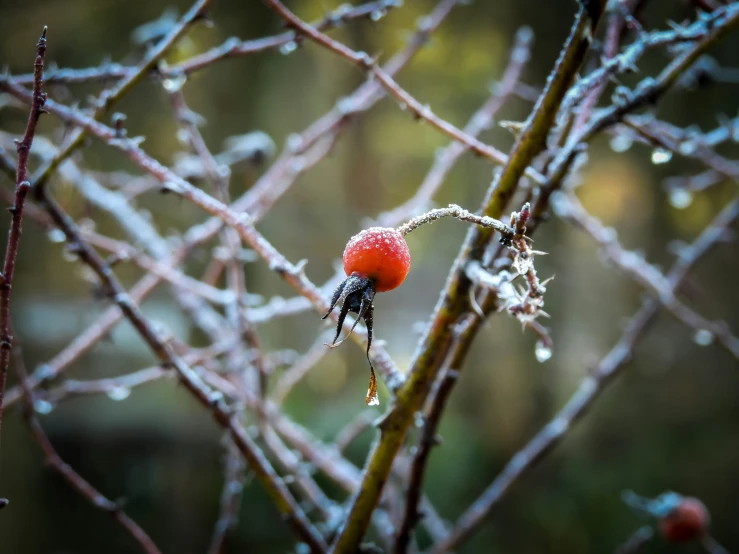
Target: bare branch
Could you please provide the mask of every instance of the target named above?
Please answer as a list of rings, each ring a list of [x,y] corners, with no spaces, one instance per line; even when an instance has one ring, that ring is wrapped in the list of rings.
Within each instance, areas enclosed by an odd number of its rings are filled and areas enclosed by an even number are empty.
[[[110,500],[99,492],[60,457],[54,448],[34,413],[34,399],[33,394],[27,384],[27,376],[20,347],[16,345],[14,349],[14,364],[21,386],[24,391],[24,401],[25,405],[24,414],[35,440],[39,445],[46,459],[47,464],[64,478],[69,484],[95,507],[107,513],[122,526],[127,533],[134,539],[147,554],[161,554],[159,549],[143,529],[124,512],[120,504]]]
[[[2,425],[3,402],[11,349],[14,341],[11,331],[10,302],[12,285],[21,238],[24,204],[30,185],[28,178],[28,165],[30,152],[36,131],[36,127],[47,98],[42,89],[43,83],[44,60],[47,45],[46,36],[47,30],[45,26],[37,45],[34,66],[34,78],[31,107],[24,136],[16,145],[18,154],[14,205],[9,209],[12,218],[2,273],[0,277],[0,430]]]

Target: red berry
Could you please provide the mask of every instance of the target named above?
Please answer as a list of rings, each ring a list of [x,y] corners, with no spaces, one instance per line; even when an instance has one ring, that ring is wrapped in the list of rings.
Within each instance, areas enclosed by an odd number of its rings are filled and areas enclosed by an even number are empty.
[[[362,231],[350,239],[343,254],[344,269],[347,276],[354,274],[369,278],[374,281],[377,292],[389,291],[398,287],[404,280],[410,270],[410,253],[406,242],[402,234],[393,228],[372,227]]]
[[[668,541],[677,543],[688,542],[701,537],[705,534],[709,526],[710,518],[708,511],[704,504],[698,499],[690,497],[685,497],[682,502],[665,516],[660,522],[660,529],[663,535]]]

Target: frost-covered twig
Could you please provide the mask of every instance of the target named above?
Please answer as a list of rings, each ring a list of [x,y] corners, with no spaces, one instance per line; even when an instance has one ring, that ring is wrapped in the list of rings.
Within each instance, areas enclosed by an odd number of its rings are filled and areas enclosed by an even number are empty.
[[[722,7],[711,13],[709,17],[700,19],[696,24],[698,25],[699,37],[694,44],[677,57],[655,78],[649,77],[641,81],[633,91],[622,87],[617,92],[613,104],[597,112],[584,126],[569,137],[565,147],[561,149],[551,164],[548,173],[548,188],[562,180],[581,145],[588,142],[594,135],[606,127],[621,120],[623,116],[641,106],[655,101],[676,84],[679,79],[707,49],[715,43],[739,22],[739,4],[731,4]],[[535,214],[541,213],[537,206]]]
[[[318,312],[325,313],[328,307],[327,301],[320,291],[307,277],[300,266],[290,263],[255,229],[249,217],[225,205],[203,191],[195,187],[146,154],[135,140],[118,138],[114,130],[81,113],[49,100],[46,105],[50,112],[64,120],[80,126],[109,145],[120,150],[131,160],[160,181],[164,191],[177,194],[189,200],[224,223],[233,227],[238,231],[241,238],[280,276],[300,293],[310,300]],[[373,364],[382,372],[389,387],[394,390],[403,380],[391,359],[380,345],[373,345],[372,352]],[[7,90],[27,101],[28,95],[26,90],[11,84]],[[351,335],[353,339],[363,345],[366,340],[366,333],[359,330]],[[338,318],[337,314],[332,314],[332,319]]]
[[[275,386],[274,390],[270,396],[271,399],[277,407],[281,405],[297,383],[301,381],[310,370],[324,357],[328,350],[325,348],[326,338],[322,333],[315,341],[305,354],[304,354],[281,375]]]
[[[122,78],[112,87],[103,91],[95,101],[95,108],[91,118],[95,120],[101,120],[103,116],[141,81],[150,71],[154,69],[170,48],[180,40],[194,23],[204,18],[213,0],[197,0],[190,9],[172,29],[153,47],[149,50],[142,61],[136,66],[135,70]],[[87,134],[87,130],[81,127],[72,131],[57,155],[41,169],[33,179],[34,195],[37,199],[41,199],[46,193],[46,184],[49,178],[59,165],[71,155],[76,149],[82,145]],[[13,82],[0,78],[0,88],[6,87]]]
[[[299,175],[308,169],[327,153],[327,147],[315,153],[311,151],[312,146],[325,142],[330,145],[336,138],[338,132],[349,119],[356,118],[359,113],[370,108],[383,94],[379,84],[371,80],[359,88],[336,107],[309,127],[300,135],[295,135],[283,154],[246,194],[234,202],[233,207],[235,211],[248,211],[253,218],[259,219]],[[111,308],[49,363],[41,366],[29,378],[29,384],[33,389],[45,380],[54,378],[70,364],[105,336],[122,318],[122,314],[115,308]],[[441,0],[434,10],[423,20],[405,48],[387,62],[383,69],[392,76],[404,67],[446,17],[459,0]],[[223,224],[218,218],[214,217],[189,229],[183,236],[182,243],[163,264],[175,267],[185,259],[193,248],[210,240],[218,233]],[[252,316],[255,322],[264,321],[274,315],[285,315],[310,308],[310,302],[304,296],[284,302],[280,300],[252,310]],[[131,297],[138,303],[151,293],[161,281],[161,277],[154,275],[145,275],[131,290]],[[389,358],[379,349],[380,361],[388,364]],[[20,398],[20,390],[16,389],[10,393],[14,401]],[[361,337],[361,330],[352,336]],[[350,110],[345,109],[346,105],[352,106]]]
[[[711,343],[714,338],[735,357],[739,359],[739,339],[735,338],[724,322],[715,322],[708,320],[680,301],[669,284],[669,279],[641,256],[633,252],[625,250],[620,244],[615,230],[604,227],[599,220],[588,213],[574,195],[561,192],[552,198],[552,205],[555,213],[562,219],[588,234],[600,247],[609,260],[648,290],[651,296],[658,300],[661,305],[683,323],[694,330],[700,343]]]
[[[246,473],[247,469],[243,459],[233,441],[226,435],[223,439],[226,443],[226,452],[224,456],[224,480],[221,494],[218,519],[216,521],[207,554],[218,554],[222,552],[227,535],[236,525],[238,521],[238,515],[246,479]]]
[[[707,141],[703,141],[701,133],[694,133],[690,136],[678,128],[660,121],[651,116],[628,116],[623,119],[623,124],[632,129],[654,146],[678,155],[697,160],[707,167],[729,179],[739,180],[739,162],[729,160],[718,154],[712,149]]]
[[[445,217],[452,217],[457,219],[484,227],[492,229],[500,233],[503,240],[508,241],[513,240],[514,232],[511,227],[500,221],[487,216],[478,216],[454,204],[451,204],[446,208],[433,209],[423,214],[413,218],[404,224],[398,227],[398,231],[403,235],[410,233],[422,225],[432,223]]]
[[[609,79],[614,75],[626,72],[633,72],[637,70],[636,65],[637,61],[649,50],[678,43],[689,43],[705,38],[712,30],[712,24],[710,20],[700,18],[688,27],[673,29],[659,32],[645,33],[625,49],[623,53],[615,55],[613,49],[606,53],[607,58],[601,67],[590,73],[570,89],[563,105],[563,111],[572,106],[587,96],[593,94],[602,89]],[[573,128],[577,131],[581,130],[586,121],[584,118]],[[614,36],[610,36],[611,41],[617,40]],[[589,115],[587,108],[582,113]],[[631,10],[630,5],[624,9]],[[614,17],[618,18],[618,14],[614,13]],[[620,35],[620,26],[617,31]]]
[[[274,502],[277,508],[286,518],[297,535],[315,552],[324,552],[327,547],[322,537],[308,519],[270,463],[237,418],[233,416],[222,395],[214,393],[201,378],[174,350],[172,346],[142,313],[139,307],[130,297],[109,267],[96,251],[83,238],[76,224],[51,197],[44,195],[39,199],[42,205],[65,235],[81,260],[89,266],[101,281],[103,289],[122,312],[163,365],[174,369],[187,389],[212,415],[217,423],[227,430],[257,478]]]
[[[499,83],[491,87],[491,96],[480,109],[475,112],[463,130],[469,136],[476,137],[491,125],[494,117],[512,95],[519,82],[524,68],[528,62],[533,41],[533,31],[528,27],[522,27],[516,32],[515,40],[507,67]],[[391,211],[381,214],[378,219],[383,226],[394,226],[403,220],[426,208],[448,173],[465,150],[462,143],[454,141],[437,154],[433,165],[412,198]]]
[[[222,60],[236,58],[275,49],[293,50],[297,47],[294,33],[289,31],[280,34],[243,41],[232,38],[227,39],[224,43],[205,52],[173,65],[165,65],[148,74],[159,78],[178,78],[207,68]],[[65,68],[58,68],[48,72],[46,80],[48,84],[70,84],[119,79],[131,76],[137,71],[137,67],[127,66],[116,63],[106,62],[97,67],[79,69]],[[372,14],[386,12],[400,5],[400,0],[375,0],[354,6],[343,4],[312,25],[324,32],[354,20],[365,18],[373,20]],[[33,74],[24,74],[11,77],[13,81],[22,86],[27,86],[33,83]]]
[[[504,165],[508,162],[507,156],[493,146],[488,145],[469,135],[450,123],[436,116],[428,105],[424,105],[407,92],[394,80],[392,76],[376,65],[376,61],[364,52],[357,52],[332,39],[298,18],[278,0],[265,0],[284,20],[287,25],[306,37],[337,54],[371,74],[401,106],[418,119],[426,121],[446,136],[461,143],[472,152],[497,164]],[[536,182],[541,183],[545,182],[544,176],[531,167],[525,169],[526,174]]]

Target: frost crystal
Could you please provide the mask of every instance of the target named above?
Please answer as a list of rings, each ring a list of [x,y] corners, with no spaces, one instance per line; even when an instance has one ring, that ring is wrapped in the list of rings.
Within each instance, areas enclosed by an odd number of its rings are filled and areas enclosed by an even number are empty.
[[[529,270],[533,269],[534,265],[534,261],[532,256],[528,254],[517,253],[513,263],[513,267],[517,270],[520,275],[524,275],[527,274]]]

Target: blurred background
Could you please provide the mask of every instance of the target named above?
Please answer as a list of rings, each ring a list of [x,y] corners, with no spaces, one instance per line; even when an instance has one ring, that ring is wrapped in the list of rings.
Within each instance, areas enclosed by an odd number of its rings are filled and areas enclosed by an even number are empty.
[[[637,347],[631,363],[560,446],[514,488],[461,553],[565,553],[610,552],[643,523],[619,498],[625,488],[652,497],[668,489],[701,498],[711,510],[713,535],[731,552],[739,551],[736,503],[739,487],[739,376],[736,360],[718,346],[705,344],[667,314],[662,314]],[[636,284],[604,264],[589,238],[553,219],[536,234],[536,247],[551,254],[536,260],[540,277],[556,276],[545,298],[554,345],[552,358],[541,364],[534,357],[535,336],[505,314],[494,316],[477,338],[440,429],[445,442],[432,455],[425,489],[442,516],[453,522],[505,464],[559,410],[586,372],[608,351],[645,295]],[[118,402],[104,395],[78,397],[48,408],[39,419],[62,457],[109,498],[126,498],[126,512],[145,529],[164,552],[197,553],[206,551],[217,515],[222,482],[223,436],[208,414],[173,380],[140,387]],[[385,99],[354,121],[328,157],[298,180],[257,227],[292,262],[308,258],[307,275],[318,284],[332,276],[347,239],[373,218],[411,197],[447,140]],[[478,0],[456,8],[398,78],[401,85],[444,118],[461,127],[489,95],[489,86],[503,74],[515,31],[524,24],[533,28],[536,40],[523,82],[542,87],[577,10],[574,0]],[[182,88],[189,105],[208,122],[201,128],[207,144],[217,153],[227,137],[258,129],[270,135],[280,150],[292,133],[300,132],[363,82],[363,75],[345,61],[310,43],[286,54],[276,50],[223,61],[191,76]],[[679,157],[655,166],[650,148],[636,144],[621,153],[603,136],[593,145],[578,193],[586,208],[618,231],[625,247],[642,251],[650,262],[669,267],[676,243],[691,241],[736,193],[736,183],[722,183],[687,199],[671,199],[662,187],[666,177],[699,173],[703,168]],[[12,502],[0,515],[0,551],[10,554],[133,553],[139,548],[107,515],[91,506],[47,468],[17,406],[4,416],[0,465],[0,493]],[[132,32],[172,7],[182,14],[191,4],[186,0],[1,0],[0,5],[0,64],[19,74],[32,70],[34,45],[44,24],[49,26],[48,59],[63,67],[97,66],[108,60],[135,64],[143,50],[132,42]],[[26,221],[13,292],[13,320],[30,371],[52,358],[108,306],[94,295],[79,263],[39,225]],[[402,371],[407,369],[423,322],[427,321],[467,228],[458,221],[443,221],[408,236],[414,266],[404,286],[376,298],[375,330]],[[365,407],[367,368],[362,350],[349,342],[324,357],[288,399],[285,412],[327,442]],[[690,275],[685,300],[708,318],[725,320],[739,332],[739,259],[735,242],[719,245]],[[232,37],[255,38],[281,31],[279,19],[260,2],[217,0],[211,14],[214,26],[198,25],[166,59],[173,64]],[[146,136],[145,151],[170,165],[182,149],[169,99],[159,82],[144,81],[116,107],[126,114],[129,136]],[[247,481],[238,527],[227,540],[226,552],[290,552],[294,541],[258,483]],[[339,40],[386,60],[406,43],[418,19],[434,7],[432,0],[408,0],[376,22],[360,19],[330,33]],[[682,126],[697,124],[704,132],[717,126],[720,115],[737,116],[739,84],[724,83],[670,94],[657,109],[659,117]],[[67,372],[68,378],[87,379],[118,375],[154,364],[154,358],[128,324],[124,323]],[[446,180],[435,202],[477,209],[493,174],[489,163],[464,154]],[[327,329],[313,311],[259,326],[265,350],[305,352]],[[164,236],[173,235],[204,219],[198,209],[172,196],[149,193],[136,199]],[[144,311],[195,347],[207,344],[163,286],[143,303]],[[102,233],[124,237],[115,223],[83,198],[73,184],[56,177],[51,184],[56,197],[76,219],[93,219]],[[248,290],[264,297],[293,297],[294,291],[258,260],[246,265]],[[648,30],[695,16],[686,1],[649,0],[642,19]],[[93,140],[81,155],[85,166],[94,170],[138,172],[118,153]],[[0,94],[0,128],[20,136],[28,113]],[[100,83],[49,88],[50,96],[65,103],[84,102],[100,90]],[[300,17],[315,21],[341,3],[334,0],[287,1]],[[249,189],[270,161],[233,172],[232,197]],[[736,64],[739,36],[734,32],[711,51],[720,64]],[[361,468],[375,432],[366,430],[349,448],[348,457]],[[497,119],[524,120],[531,104],[512,97]],[[506,151],[512,140],[508,131],[494,126],[481,139]],[[186,267],[190,275],[201,276],[213,245],[196,252]],[[669,58],[658,50],[638,64],[645,73],[657,73]],[[698,546],[674,547],[656,539],[646,552],[701,552]],[[116,271],[128,287],[142,274],[131,264],[122,264]],[[58,139],[58,120],[44,115],[39,133]],[[726,156],[739,155],[736,143],[722,147]],[[381,384],[381,409],[387,406],[389,390]],[[3,174],[0,187],[13,186]],[[9,388],[17,383],[11,369]]]

